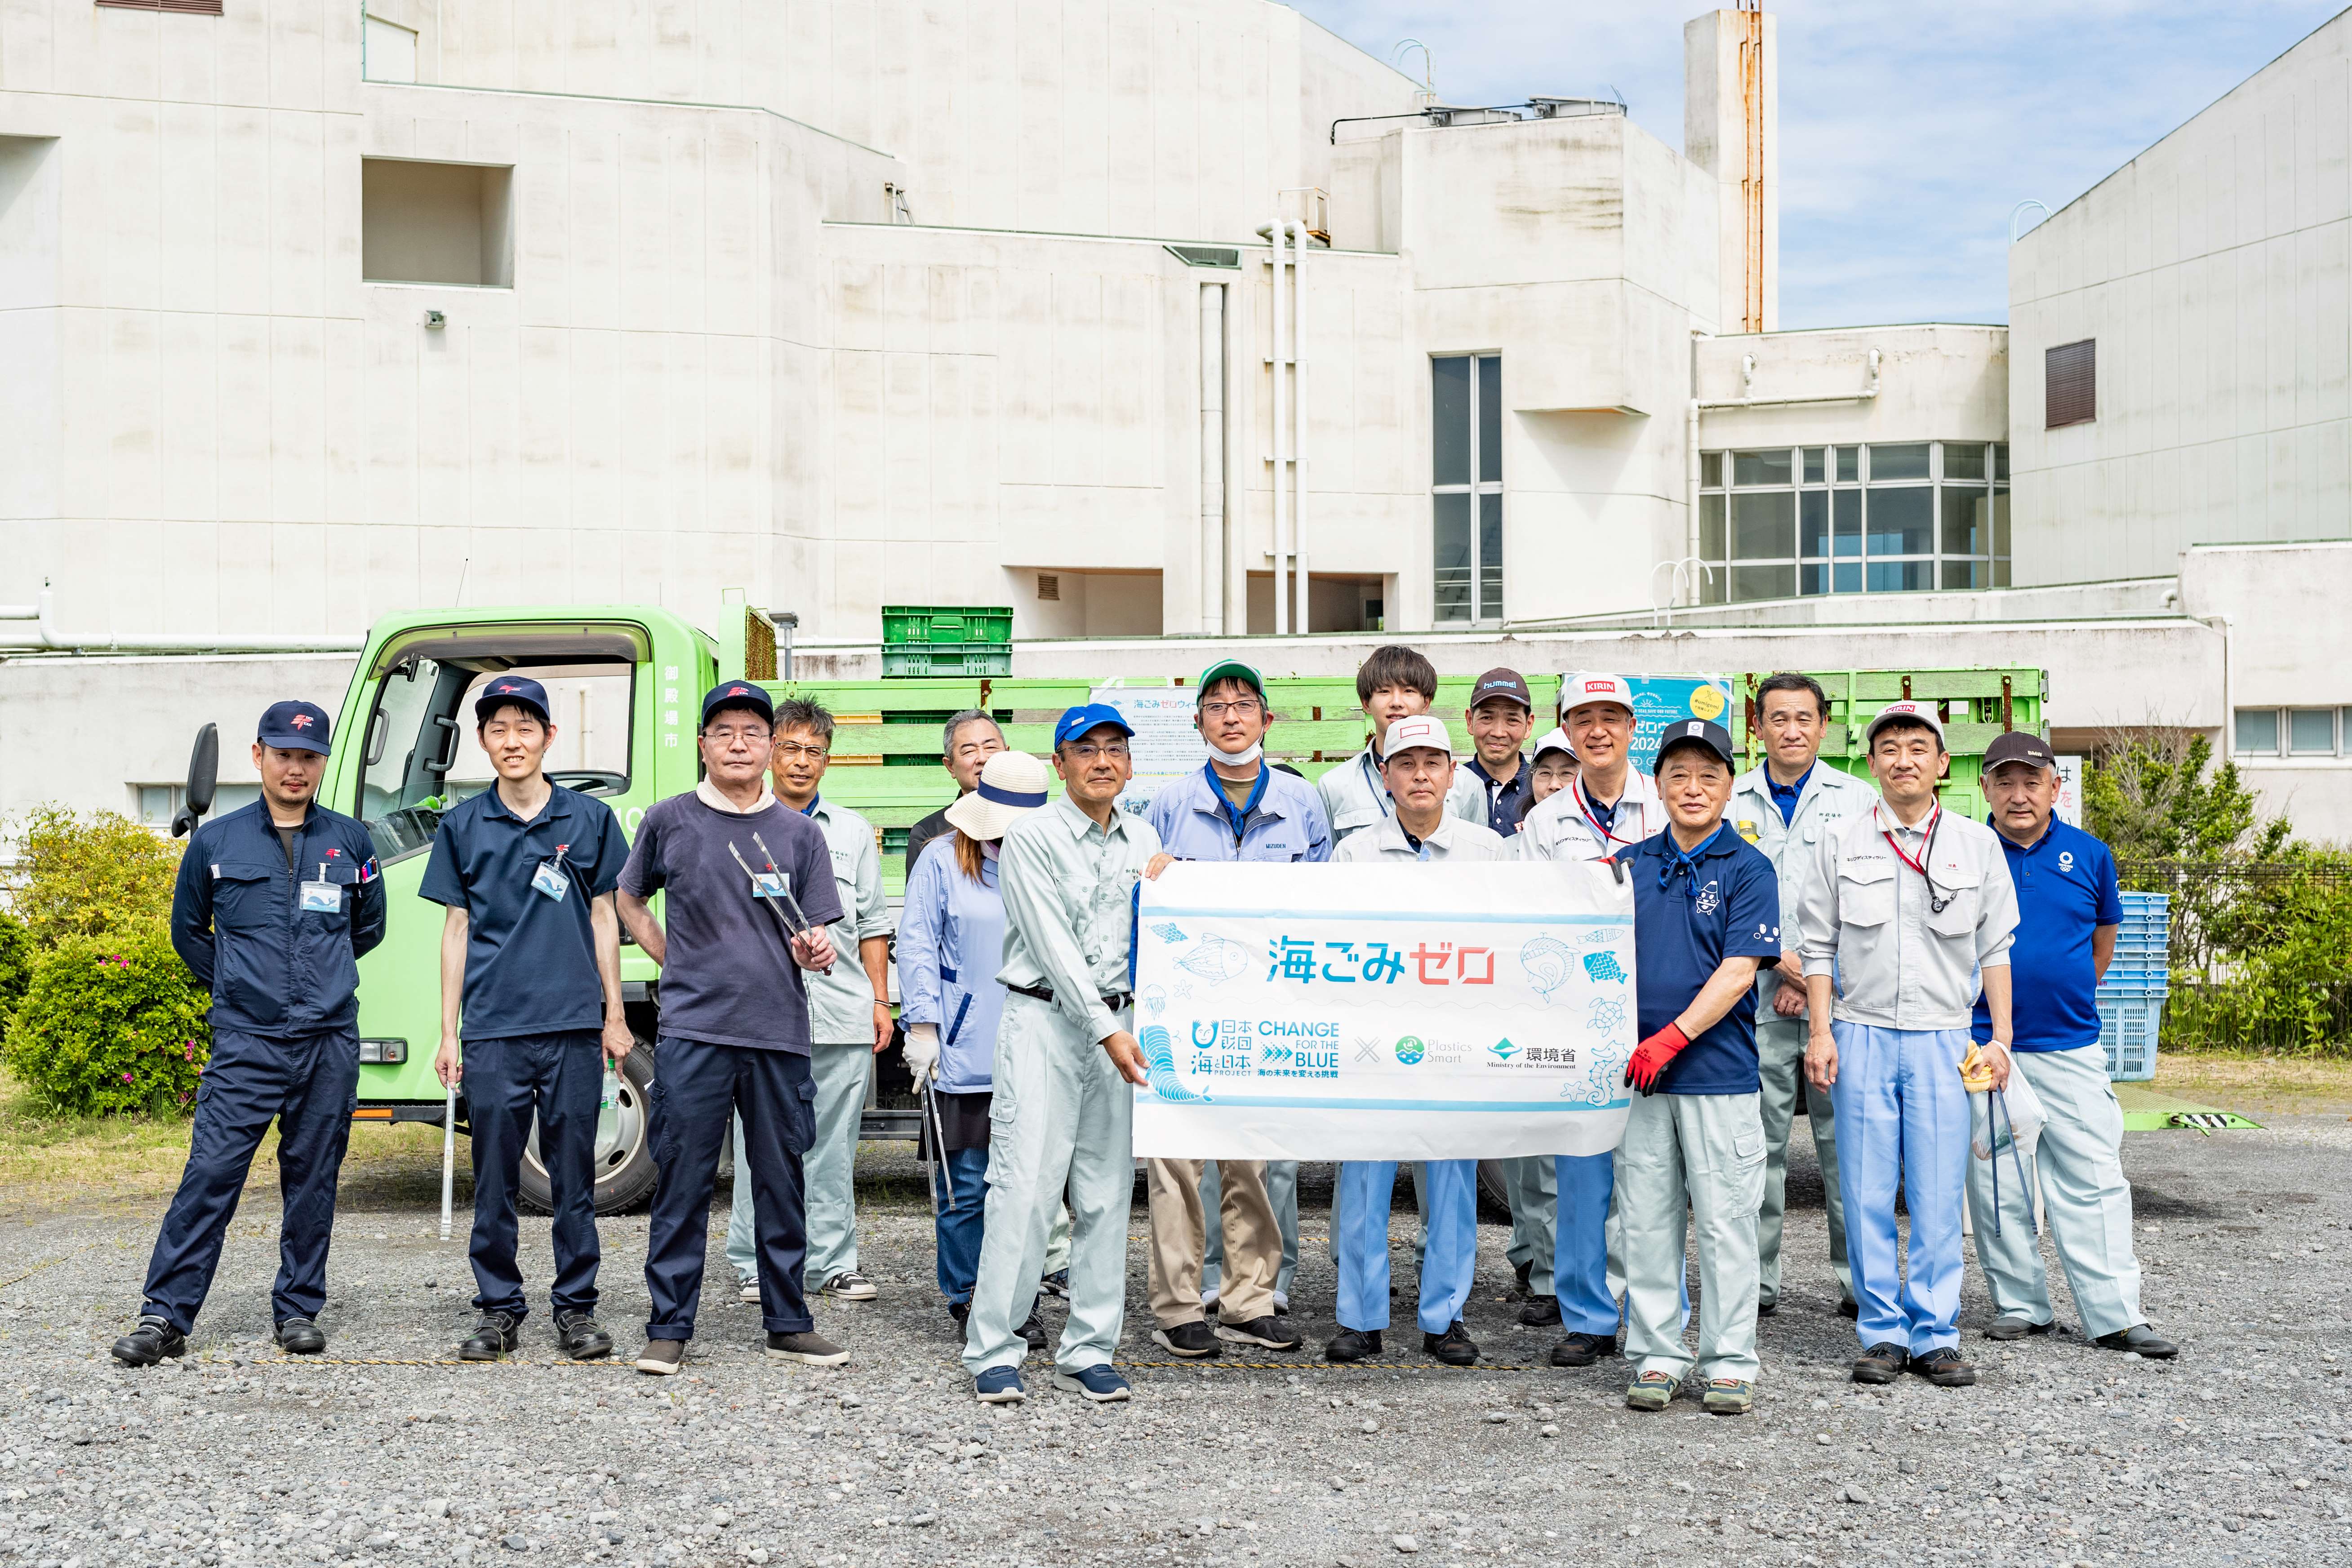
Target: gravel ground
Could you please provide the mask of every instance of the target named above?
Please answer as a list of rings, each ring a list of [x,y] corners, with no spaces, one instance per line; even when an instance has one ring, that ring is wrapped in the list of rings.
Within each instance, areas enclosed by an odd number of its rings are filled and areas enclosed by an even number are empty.
[[[1101,1410],[1038,1385],[1024,1408],[976,1406],[932,1284],[928,1212],[904,1148],[872,1145],[863,1183],[862,1264],[885,1292],[875,1304],[820,1306],[820,1325],[856,1352],[845,1369],[783,1368],[759,1356],[755,1309],[709,1298],[687,1374],[666,1380],[553,1361],[543,1311],[526,1324],[524,1358],[499,1367],[442,1363],[470,1322],[464,1239],[436,1240],[433,1188],[415,1171],[347,1189],[334,1257],[329,1362],[282,1363],[266,1342],[275,1195],[252,1194],[184,1365],[129,1373],[105,1354],[133,1313],[157,1206],[0,1215],[0,1562],[52,1567],[331,1562],[870,1564],[1255,1562],[1272,1565],[1587,1562],[2344,1563],[2352,1559],[2352,1431],[2340,1408],[2352,1125],[2315,1115],[2258,1132],[2133,1134],[2128,1143],[2149,1312],[2186,1350],[2172,1364],[2112,1355],[2069,1334],[2004,1349],[1979,1337],[1990,1310],[1972,1267],[1962,1324],[1983,1380],[1974,1390],[1851,1385],[1851,1326],[1833,1315],[1817,1173],[1799,1139],[1785,1305],[1764,1327],[1759,1409],[1741,1420],[1622,1410],[1623,1363],[1567,1373],[1543,1363],[1552,1333],[1517,1327],[1500,1228],[1486,1227],[1469,1323],[1489,1363],[1460,1373],[1393,1350],[1378,1371],[1297,1363],[1172,1367],[1149,1340],[1136,1246],[1125,1349],[1135,1401]],[[643,1218],[606,1222],[605,1315],[625,1358],[639,1343]],[[1309,1175],[1297,1320],[1311,1346],[1329,1332],[1333,1274],[1321,1245],[1329,1192]],[[546,1222],[526,1221],[526,1274],[546,1279]],[[1402,1274],[1411,1280],[1409,1211],[1396,1226]]]

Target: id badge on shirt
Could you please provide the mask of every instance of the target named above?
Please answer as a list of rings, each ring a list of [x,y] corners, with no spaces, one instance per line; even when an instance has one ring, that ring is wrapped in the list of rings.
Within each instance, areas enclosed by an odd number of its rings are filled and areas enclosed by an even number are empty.
[[[557,861],[552,858],[540,862],[530,883],[533,889],[552,901],[560,903],[564,900],[570,886],[569,879]]]
[[[326,879],[326,867],[321,864],[318,880],[303,880],[299,886],[299,906],[303,912],[342,913],[342,889],[341,886]]]
[[[752,872],[751,880],[755,898],[775,900],[788,899],[790,895],[788,875],[779,871]]]

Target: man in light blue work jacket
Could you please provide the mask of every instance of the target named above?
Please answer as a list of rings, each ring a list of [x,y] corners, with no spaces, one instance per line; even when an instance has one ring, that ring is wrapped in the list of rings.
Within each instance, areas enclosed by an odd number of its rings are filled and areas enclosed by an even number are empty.
[[[1298,1347],[1298,1337],[1283,1321],[1297,1256],[1297,1162],[1155,1160],[1149,1163],[1151,1227],[1150,1279],[1158,1343],[1188,1360],[1217,1356],[1223,1341],[1286,1352]],[[1202,672],[1195,721],[1212,754],[1202,769],[1159,790],[1146,814],[1171,860],[1318,863],[1330,857],[1329,829],[1317,789],[1302,778],[1272,766],[1262,754],[1272,715],[1259,671],[1236,660],[1222,660]],[[1213,1305],[1223,1320],[1213,1331],[1205,1320]],[[1213,1237],[1204,1219],[1217,1212],[1221,1222]]]
[[[1839,1283],[1840,1313],[1852,1319],[1856,1313],[1848,1262],[1832,1095],[1808,1086],[1801,1068],[1807,1036],[1806,997],[1795,918],[1821,837],[1872,808],[1875,795],[1861,782],[1816,760],[1828,729],[1828,698],[1818,683],[1803,674],[1782,672],[1765,679],[1755,694],[1757,726],[1768,760],[1737,779],[1728,816],[1739,836],[1762,851],[1777,868],[1781,910],[1781,961],[1759,971],[1756,994],[1756,1033],[1761,1079],[1760,1109],[1768,1152],[1759,1228],[1759,1315],[1769,1316],[1779,1309],[1788,1145],[1797,1108],[1804,1107],[1825,1190],[1831,1263]]]

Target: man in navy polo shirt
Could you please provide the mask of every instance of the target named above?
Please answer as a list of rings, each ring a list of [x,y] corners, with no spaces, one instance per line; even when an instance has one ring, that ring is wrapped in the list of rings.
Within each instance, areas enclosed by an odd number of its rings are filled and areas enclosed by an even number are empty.
[[[476,698],[477,736],[498,780],[441,817],[419,896],[446,907],[441,949],[442,1038],[435,1067],[445,1087],[466,1087],[475,1186],[470,1256],[481,1320],[457,1352],[464,1361],[496,1361],[516,1349],[527,1305],[517,1261],[517,1192],[521,1156],[534,1121],[553,1196],[551,1316],[559,1347],[573,1360],[607,1356],[614,1342],[593,1319],[600,1252],[593,1205],[594,1148],[604,1061],[620,1066],[634,1044],[621,1001],[615,890],[628,848],[614,814],[601,801],[551,783],[542,766],[558,732],[543,686],[523,676],[493,677]]]
[[[2019,900],[2016,948],[2034,960],[2012,968],[2013,1066],[2042,1102],[2047,1120],[2025,1173],[2039,1176],[2047,1222],[2086,1335],[2105,1348],[2156,1359],[2171,1359],[2178,1348],[2153,1332],[2140,1309],[2138,1268],[2131,1243],[2132,1192],[2119,1163],[2123,1119],[2101,1046],[2096,989],[2114,953],[2122,911],[2116,865],[2103,841],[2054,817],[2058,782],[2056,756],[2039,736],[2011,731],[1994,739],[1985,756],[1985,794]],[[1996,1342],[2049,1333],[2055,1321],[2027,1182],[2011,1181],[1995,1196],[1995,1167],[1972,1158],[1967,1184],[1977,1248],[1999,1316],[1986,1332]],[[1978,1000],[1971,1033],[1980,1044],[1993,1037],[1988,1005]]]
[[[1634,885],[1638,1027],[1643,1037],[1626,1069],[1625,1081],[1639,1091],[1613,1160],[1626,1274],[1627,1355],[1637,1363],[1627,1407],[1654,1413],[1668,1407],[1688,1373],[1706,1378],[1702,1405],[1710,1414],[1742,1415],[1753,1406],[1758,1295],[1757,1225],[1765,1161],[1753,987],[1758,969],[1780,958],[1778,878],[1770,861],[1724,822],[1736,769],[1729,733],[1710,721],[1676,722],[1664,735],[1653,771],[1669,824],[1664,831],[1616,854]],[[1685,1212],[1695,1223],[1701,1279],[1700,1333],[1696,1358],[1683,1342]]]

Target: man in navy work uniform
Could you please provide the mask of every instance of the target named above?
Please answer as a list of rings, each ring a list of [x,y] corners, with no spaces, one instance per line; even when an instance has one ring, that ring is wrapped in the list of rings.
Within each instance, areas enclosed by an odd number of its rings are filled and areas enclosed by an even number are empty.
[[[384,900],[367,829],[314,802],[330,748],[328,714],[310,702],[283,701],[264,712],[253,751],[262,798],[197,828],[181,861],[171,919],[173,948],[213,995],[211,1055],[200,1083],[187,1163],[151,1257],[141,1321],[111,1352],[130,1366],[178,1357],[207,1292],[257,1146],[274,1119],[280,1130],[281,1264],[271,1296],[276,1342],[290,1353],[319,1353],[326,1341],[314,1321],[322,1305],[339,1169],[345,1152],[357,1088],[356,964],[384,935]]]
[[[2132,1247],[2132,1193],[2120,1163],[2122,1117],[2103,1048],[2095,993],[2113,955],[2123,914],[2116,869],[2109,848],[2095,837],[2055,818],[2058,761],[2046,742],[2022,731],[1995,737],[1985,756],[1985,795],[2018,897],[2017,948],[2033,959],[2012,969],[2013,1067],[2040,1100],[2047,1120],[2023,1174],[2039,1178],[2048,1226],[2086,1335],[2101,1347],[2155,1359],[2173,1358],[2178,1347],[2153,1332],[2140,1307],[2138,1265]],[[2031,1184],[2016,1180],[1996,1188],[1996,1177],[2018,1173],[2004,1153],[2000,1171],[1983,1159],[1969,1161],[1968,1190],[1978,1252],[1998,1314],[1986,1337],[2011,1342],[2052,1331],[2054,1314],[2033,1220]],[[1994,1037],[1990,1008],[1980,997],[1971,1026],[1979,1044]]]
[[[518,1264],[516,1194],[522,1153],[534,1120],[553,1195],[551,1316],[559,1346],[574,1360],[609,1355],[613,1341],[593,1320],[600,1252],[593,1206],[594,1152],[604,1061],[624,1061],[634,1041],[621,1002],[614,890],[629,847],[609,806],[548,780],[542,763],[557,734],[544,687],[525,676],[493,677],[476,700],[477,737],[499,778],[441,817],[419,896],[446,907],[441,952],[442,1038],[435,1067],[444,1085],[466,1087],[475,1189],[470,1254],[481,1321],[458,1352],[461,1360],[498,1360],[515,1349],[527,1306]]]
[[[1714,1415],[1740,1415],[1752,1408],[1757,1371],[1758,1218],[1765,1166],[1753,986],[1759,968],[1780,958],[1778,877],[1770,860],[1722,820],[1737,771],[1729,735],[1718,723],[1695,719],[1675,722],[1664,734],[1653,770],[1669,821],[1666,830],[1617,854],[1634,887],[1638,1027],[1643,1037],[1624,1078],[1639,1092],[1615,1157],[1614,1176],[1623,1235],[1628,1356],[1637,1363],[1627,1407],[1654,1413],[1668,1407],[1688,1374],[1704,1378],[1703,1408]],[[1700,1330],[1696,1357],[1683,1343],[1685,1213],[1695,1226],[1701,1278]]]
[[[803,1161],[816,1135],[809,1005],[801,970],[825,970],[837,959],[824,928],[842,917],[826,838],[815,823],[780,803],[768,784],[774,710],[767,692],[753,681],[724,681],[703,698],[698,742],[706,778],[693,792],[659,801],[644,815],[619,884],[618,912],[632,936],[660,969],[661,1019],[649,1130],[659,1178],[650,1215],[646,1277],[651,1310],[637,1370],[660,1376],[679,1372],[695,1327],[708,1249],[709,1210],[720,1150],[740,1113],[752,1192],[766,1353],[772,1358],[828,1366],[846,1362],[848,1352],[815,1331],[803,1287],[806,1242]],[[655,921],[646,900],[667,889],[663,922]]]

